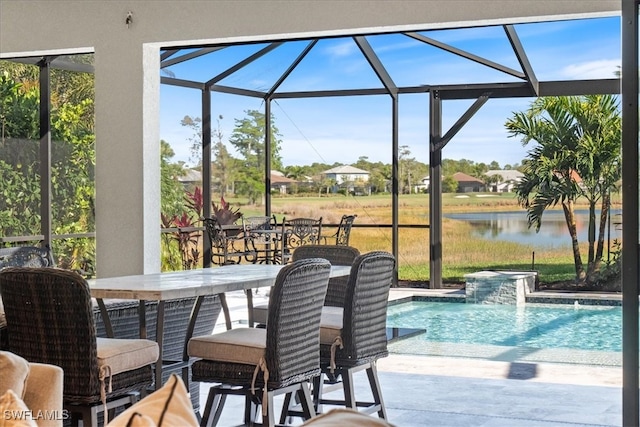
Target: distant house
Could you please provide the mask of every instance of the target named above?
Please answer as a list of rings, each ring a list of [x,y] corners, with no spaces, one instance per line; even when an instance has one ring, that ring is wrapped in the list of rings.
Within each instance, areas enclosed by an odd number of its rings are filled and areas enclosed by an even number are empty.
[[[485,183],[481,180],[461,172],[453,173],[453,179],[458,182],[458,192],[464,193],[471,192],[480,192],[485,190]]]
[[[270,176],[271,185],[270,186],[271,191],[276,191],[282,194],[286,194],[289,192],[289,188],[293,185],[297,183],[297,181],[287,177],[281,172],[276,170],[272,170]]]
[[[177,180],[183,184],[184,186],[188,188],[192,186],[202,186],[202,175],[201,171],[194,169],[188,169],[185,171],[185,175],[177,177]]]
[[[335,180],[338,185],[348,182],[359,181],[368,182],[369,180],[370,173],[366,171],[352,166],[347,165],[345,166],[340,166],[327,170],[321,173],[327,178]]]
[[[417,193],[422,193],[429,192],[430,186],[430,176],[426,176],[421,179],[419,183],[414,186],[414,192]]]
[[[430,176],[426,176],[421,179],[419,183],[414,186],[414,192],[417,193],[426,193],[430,192]],[[441,177],[444,178],[444,176]]]
[[[500,177],[498,181],[493,183],[489,184],[489,191],[494,192],[512,192],[516,184],[520,182],[524,176],[524,174],[517,170],[489,170],[484,174],[489,177],[496,176]]]
[[[351,194],[362,195],[371,193],[371,187],[368,185],[370,173],[364,170],[348,165],[342,165],[322,172],[322,176],[328,179],[334,180],[337,188],[344,188]]]

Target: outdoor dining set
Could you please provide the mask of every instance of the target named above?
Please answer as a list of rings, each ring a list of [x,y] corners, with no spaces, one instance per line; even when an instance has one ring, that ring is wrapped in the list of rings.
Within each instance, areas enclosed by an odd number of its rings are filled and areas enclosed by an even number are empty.
[[[275,223],[271,217],[246,218],[238,228],[224,227],[212,220],[205,222],[213,248],[223,251],[219,267],[86,280],[75,272],[54,267],[51,252],[43,248],[0,249],[0,291],[7,319],[1,327],[0,351],[10,351],[32,362],[59,365],[64,371],[64,407],[74,423],[95,427],[101,415],[105,422],[117,414],[115,408],[134,405],[139,398],[164,386],[172,374],[179,374],[190,393],[191,407],[203,425],[217,425],[228,394],[245,396],[244,424],[253,426],[256,419],[269,426],[280,425],[299,417],[309,420],[322,411],[323,405],[341,406],[387,418],[376,370],[376,359],[387,356],[386,317],[387,299],[395,267],[395,258],[387,252],[376,251],[363,254],[347,244],[354,217],[344,217],[334,235],[322,235],[322,220],[300,219]],[[248,298],[249,319],[256,319],[245,327],[233,327],[226,317],[227,331],[213,333],[227,291],[250,291],[262,287],[270,287],[268,304],[254,307]],[[370,402],[355,398],[353,373],[366,370],[372,397]],[[212,383],[201,419],[199,415],[199,382]],[[277,424],[274,400],[276,395],[284,395]],[[336,400],[325,396],[338,386],[343,392],[343,398]]]
[[[298,247],[311,244],[323,244],[348,245],[351,229],[357,215],[343,215],[334,234],[323,234],[322,225],[322,218],[297,218],[289,219],[283,218],[279,224],[275,216],[265,216],[241,217],[235,224],[221,224],[216,217],[204,218],[203,222],[211,245],[211,262],[216,265],[222,265],[246,263],[286,264],[291,261],[293,251]]]

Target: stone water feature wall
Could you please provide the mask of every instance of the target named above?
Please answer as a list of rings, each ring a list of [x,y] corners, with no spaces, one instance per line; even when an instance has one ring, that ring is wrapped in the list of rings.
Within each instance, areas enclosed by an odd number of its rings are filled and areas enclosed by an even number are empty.
[[[467,303],[521,305],[525,304],[526,294],[533,292],[535,288],[535,284],[536,272],[484,271],[465,275],[466,283],[465,293]]]

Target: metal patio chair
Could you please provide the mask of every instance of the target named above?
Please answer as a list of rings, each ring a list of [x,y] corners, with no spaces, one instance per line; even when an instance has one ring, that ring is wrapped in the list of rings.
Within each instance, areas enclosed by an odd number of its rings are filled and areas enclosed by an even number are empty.
[[[348,246],[349,242],[350,234],[352,226],[357,216],[358,215],[342,215],[337,231],[333,234],[324,236],[321,236],[322,243],[327,244],[343,245]]]
[[[224,226],[218,223],[215,217],[210,218],[204,218],[203,221],[209,240],[211,247],[211,262],[216,265],[240,264],[243,260],[252,263],[256,262],[256,252],[253,248],[243,226]]]
[[[276,250],[276,246],[280,239],[281,230],[278,230],[275,216],[255,216],[243,218],[243,223],[244,229],[249,241],[249,243],[256,254],[256,263],[275,263],[274,256]]]
[[[276,258],[280,263],[285,264],[291,261],[293,251],[300,246],[306,245],[319,244],[322,230],[322,216],[318,219],[310,218],[296,218],[288,220],[283,217],[281,242],[279,248]]]

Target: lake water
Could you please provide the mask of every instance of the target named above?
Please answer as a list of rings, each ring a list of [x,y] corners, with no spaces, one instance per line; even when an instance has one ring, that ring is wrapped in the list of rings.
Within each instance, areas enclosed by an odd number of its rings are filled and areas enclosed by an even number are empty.
[[[535,229],[527,227],[527,215],[525,211],[501,212],[461,213],[442,215],[446,218],[468,222],[473,228],[474,235],[490,240],[498,240],[509,241],[541,247],[570,247],[571,241],[565,221],[563,211],[545,211],[540,231],[536,233]],[[580,243],[587,242],[588,210],[576,210],[578,237]],[[621,221],[621,210],[612,210],[610,237],[612,241],[621,237],[621,226],[615,225]],[[608,237],[605,233],[605,242]]]

